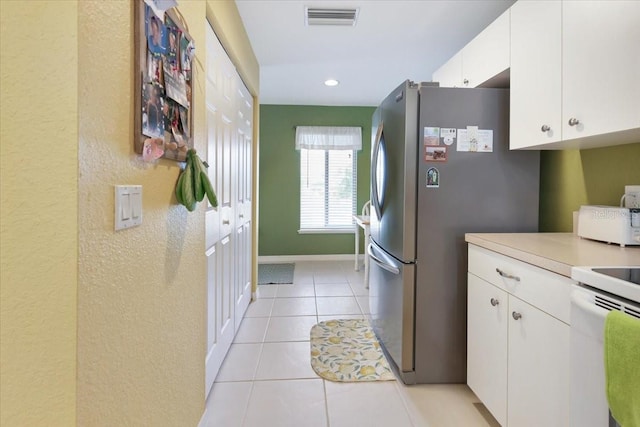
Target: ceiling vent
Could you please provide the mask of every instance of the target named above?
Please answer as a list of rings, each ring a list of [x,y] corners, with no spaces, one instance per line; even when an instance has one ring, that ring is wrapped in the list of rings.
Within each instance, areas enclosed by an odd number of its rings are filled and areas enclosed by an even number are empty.
[[[329,9],[321,8],[317,8],[305,7],[305,21],[306,25],[320,25],[355,26],[358,13],[358,8],[345,9],[327,8]]]

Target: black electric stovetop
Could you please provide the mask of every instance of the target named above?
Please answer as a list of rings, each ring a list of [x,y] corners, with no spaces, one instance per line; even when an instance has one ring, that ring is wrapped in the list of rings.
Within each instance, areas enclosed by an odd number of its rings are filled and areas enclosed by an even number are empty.
[[[627,268],[622,267],[618,268],[593,268],[592,271],[629,282],[640,286],[640,267],[636,268],[637,267]]]

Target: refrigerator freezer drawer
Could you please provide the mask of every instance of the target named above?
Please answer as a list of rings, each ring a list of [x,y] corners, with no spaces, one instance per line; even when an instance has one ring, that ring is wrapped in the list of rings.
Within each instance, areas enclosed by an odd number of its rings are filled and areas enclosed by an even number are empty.
[[[415,316],[414,305],[415,283],[415,264],[405,264],[397,261],[373,242],[368,247],[370,259],[370,288],[369,292],[370,316],[370,321],[378,339],[396,366],[403,381],[408,384],[415,384],[414,369],[414,332]]]

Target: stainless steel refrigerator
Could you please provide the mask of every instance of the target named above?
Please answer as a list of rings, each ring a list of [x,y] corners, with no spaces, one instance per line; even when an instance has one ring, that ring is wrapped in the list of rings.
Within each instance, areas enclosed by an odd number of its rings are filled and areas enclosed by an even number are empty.
[[[509,151],[509,91],[505,89],[442,88],[405,81],[386,98],[374,113],[372,125],[371,207],[370,280],[370,320],[377,336],[405,383],[466,383],[466,333],[467,247],[463,237],[466,232],[536,232],[538,225],[539,174],[539,151]]]

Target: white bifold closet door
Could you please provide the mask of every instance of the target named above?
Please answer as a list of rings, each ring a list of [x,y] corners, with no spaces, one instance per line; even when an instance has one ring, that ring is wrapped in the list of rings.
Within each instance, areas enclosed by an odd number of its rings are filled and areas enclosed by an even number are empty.
[[[218,197],[218,208],[207,205],[206,217],[207,295],[207,342],[205,390],[208,394],[242,320],[251,298],[251,203],[253,100],[212,28],[208,24],[206,38],[206,95],[207,149],[206,158],[209,165],[208,175]]]

